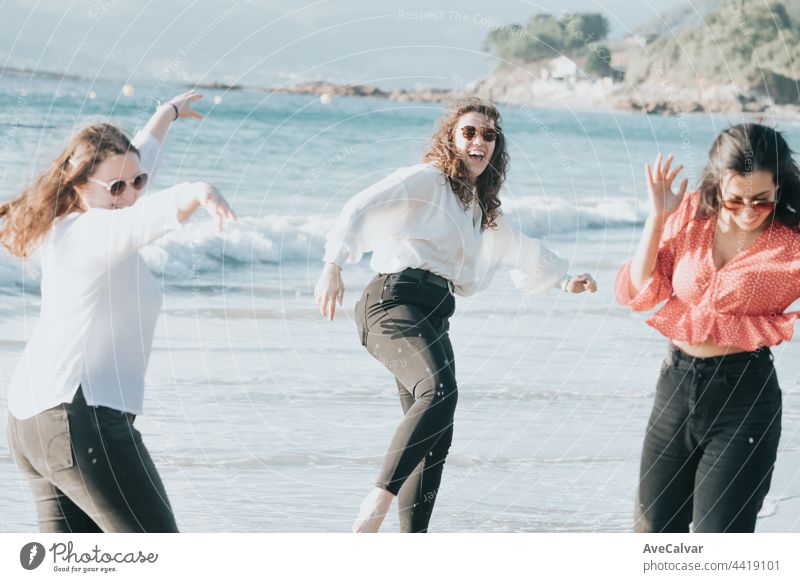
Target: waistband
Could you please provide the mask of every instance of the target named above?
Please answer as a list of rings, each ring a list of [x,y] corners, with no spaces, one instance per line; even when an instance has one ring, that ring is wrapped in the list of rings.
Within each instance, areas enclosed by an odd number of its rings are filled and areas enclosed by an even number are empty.
[[[722,366],[763,365],[770,365],[774,361],[774,357],[768,346],[752,352],[740,352],[728,355],[713,356],[704,358],[692,356],[683,351],[675,345],[671,343],[669,345],[667,359],[673,366],[682,367],[686,367],[693,366],[700,369],[707,368],[718,368]]]
[[[446,278],[423,269],[415,268],[408,268],[397,273],[385,274],[380,275],[396,275],[418,280],[422,282],[425,282],[445,288],[452,293],[452,283]]]
[[[104,411],[109,413],[114,416],[125,417],[129,422],[133,423],[136,418],[135,414],[130,412],[118,410],[107,406],[90,404],[85,400],[85,396],[83,392],[82,386],[79,386],[72,402],[67,406],[92,408],[93,410],[92,414],[96,415],[98,411]]]

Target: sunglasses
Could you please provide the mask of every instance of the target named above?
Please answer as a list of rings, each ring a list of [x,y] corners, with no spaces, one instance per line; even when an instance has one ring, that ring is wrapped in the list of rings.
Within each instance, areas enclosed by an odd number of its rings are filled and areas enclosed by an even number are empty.
[[[480,132],[482,139],[487,142],[494,142],[499,133],[496,129],[488,127],[477,128],[470,125],[466,125],[461,128],[461,133],[464,138],[471,141],[479,131]]]
[[[148,173],[141,173],[131,180],[118,180],[111,182],[105,182],[95,178],[88,178],[88,181],[99,185],[105,188],[111,196],[117,197],[123,194],[129,185],[135,190],[139,191],[146,187],[148,180]]]
[[[719,195],[719,199],[721,203],[726,209],[735,213],[739,212],[746,206],[750,207],[752,210],[764,213],[773,211],[777,205],[777,201],[771,200],[754,200],[748,203],[740,199],[726,199]]]

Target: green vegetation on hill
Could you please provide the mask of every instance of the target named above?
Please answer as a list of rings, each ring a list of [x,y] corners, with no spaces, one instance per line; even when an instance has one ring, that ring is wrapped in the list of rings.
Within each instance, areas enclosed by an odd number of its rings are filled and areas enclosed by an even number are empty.
[[[718,10],[730,0],[684,0],[677,5],[667,10],[638,27],[634,32],[645,38],[649,43],[661,38],[669,38],[685,29],[693,27],[700,23],[710,13]],[[800,0],[783,0],[784,7],[793,22],[800,22]],[[753,7],[763,6],[763,0],[749,0]]]
[[[800,2],[736,0],[723,0],[718,9],[706,15],[704,19],[674,35],[661,37],[647,47],[648,58],[632,65],[628,77],[633,83],[646,82],[668,82],[676,86],[693,87],[735,83],[740,88],[770,95],[776,103],[798,103],[798,89],[796,81],[800,75]]]
[[[670,38],[686,28],[690,28],[696,25],[709,13],[718,9],[724,0],[694,0],[690,2],[684,0],[677,5],[652,18],[637,28],[634,33],[643,37],[650,43],[659,38]]]
[[[592,13],[573,14],[565,12],[559,17],[547,14],[540,14],[532,16],[526,26],[515,24],[491,30],[485,41],[485,48],[503,60],[522,64],[552,59],[560,55],[586,60],[585,72],[590,75],[620,77],[620,72],[611,66],[611,54],[607,46],[598,44],[607,37],[609,29],[608,20],[602,14]]]

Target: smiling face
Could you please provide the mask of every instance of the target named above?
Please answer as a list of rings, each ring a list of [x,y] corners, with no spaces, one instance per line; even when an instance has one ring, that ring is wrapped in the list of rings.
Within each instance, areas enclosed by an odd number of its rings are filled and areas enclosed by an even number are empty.
[[[476,112],[468,112],[460,117],[455,127],[454,134],[454,144],[469,171],[472,181],[476,180],[486,169],[492,157],[495,147],[495,141],[486,141],[483,136],[482,130],[486,128],[495,128],[494,121],[484,114]],[[464,135],[464,128],[470,126],[477,130],[471,139],[467,139]]]
[[[123,192],[117,196],[113,196],[105,187],[92,181],[88,181],[76,187],[82,202],[86,208],[94,208],[115,209],[127,207],[133,205],[138,199],[140,192],[131,186],[131,182],[142,173],[137,153],[132,152],[114,155],[107,158],[96,167],[90,178],[109,184],[119,180],[129,181]]]
[[[765,225],[772,215],[771,210],[753,208],[752,203],[756,201],[772,202],[776,201],[777,189],[773,174],[767,171],[756,171],[745,174],[741,174],[728,170],[723,173],[720,189],[722,200],[719,211],[720,220],[725,224],[733,224],[744,232],[754,232],[759,230]],[[725,202],[744,202],[750,204],[738,210],[730,210],[725,207]]]

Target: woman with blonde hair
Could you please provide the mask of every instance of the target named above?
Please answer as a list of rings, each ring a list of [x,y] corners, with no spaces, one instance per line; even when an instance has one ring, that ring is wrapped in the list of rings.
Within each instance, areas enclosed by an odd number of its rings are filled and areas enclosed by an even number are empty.
[[[341,305],[344,292],[341,270],[346,262],[358,262],[364,252],[372,251],[371,267],[378,273],[366,288],[356,306],[356,320],[362,345],[395,376],[404,416],[393,437],[375,487],[364,500],[353,528],[357,532],[377,532],[394,497],[398,497],[401,531],[426,533],[452,438],[457,395],[454,355],[448,334],[449,320],[455,309],[455,294],[468,296],[488,286],[498,268],[510,269],[515,285],[524,292],[539,293],[555,287],[574,294],[597,288],[590,275],[568,276],[566,262],[548,250],[540,241],[522,235],[501,212],[499,194],[506,176],[508,156],[499,113],[492,104],[472,98],[445,112],[422,164],[399,170],[349,200],[328,236],[323,269],[315,289],[316,302],[323,316],[333,319],[337,302]]]
[[[189,91],[162,105],[132,141],[111,124],[95,124],[78,131],[48,168],[14,199],[0,204],[0,242],[14,255],[27,259],[37,254],[41,264],[41,315],[12,376],[8,393],[8,435],[11,454],[28,479],[36,502],[40,530],[46,532],[174,532],[178,529],[163,484],[133,421],[143,408],[144,378],[161,303],[161,290],[139,253],[139,248],[159,238],[178,226],[203,205],[222,227],[223,221],[236,218],[225,200],[213,186],[204,182],[184,183],[145,197],[140,197],[155,167],[160,147],[172,121],[182,117],[202,117],[191,107],[201,96]]]

